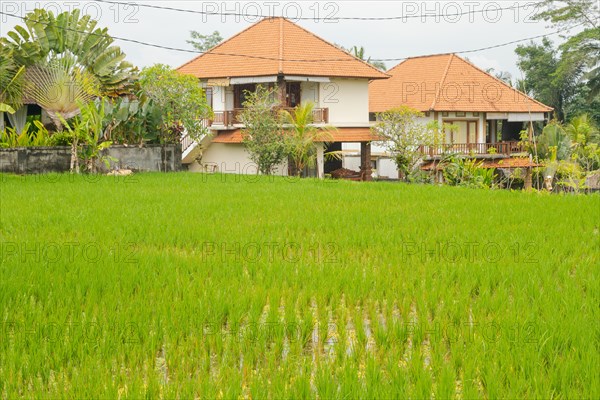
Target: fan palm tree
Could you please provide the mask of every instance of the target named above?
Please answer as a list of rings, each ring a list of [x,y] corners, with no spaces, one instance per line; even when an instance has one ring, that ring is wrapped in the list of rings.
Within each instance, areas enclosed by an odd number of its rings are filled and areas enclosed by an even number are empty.
[[[67,56],[50,61],[47,65],[35,65],[29,68],[26,74],[27,80],[26,91],[29,97],[36,101],[48,114],[57,128],[62,129],[62,119],[58,117],[59,113],[64,119],[69,119],[80,113],[80,104],[87,104],[100,94],[98,81],[94,76],[72,62],[71,58]]]
[[[128,91],[136,74],[131,64],[124,61],[125,56],[119,47],[113,45],[113,40],[107,33],[107,29],[96,28],[97,22],[88,15],[81,16],[81,11],[76,9],[71,12],[64,12],[55,17],[53,13],[45,10],[37,9],[25,16],[25,26],[16,26],[3,41],[3,45],[11,48],[15,62],[27,69],[27,80],[32,83],[25,88],[25,95],[36,101],[50,116],[59,128],[62,122],[55,115],[60,114],[67,119],[79,113],[78,104],[86,104],[94,97],[100,95],[115,96]]]
[[[316,163],[317,153],[317,148],[314,142],[321,142],[326,143],[332,139],[331,131],[336,128],[328,127],[316,127],[314,124],[313,112],[315,105],[313,102],[305,102],[298,106],[291,112],[287,110],[281,110],[281,116],[285,129],[289,132],[288,139],[288,145],[290,157],[293,163],[297,175],[300,176],[306,167],[314,167]]]
[[[135,75],[135,71],[130,63],[124,61],[125,55],[118,46],[113,45],[114,40],[107,34],[107,28],[97,28],[97,22],[88,15],[81,16],[80,10],[76,9],[71,12],[64,12],[55,17],[52,12],[40,9],[36,9],[25,17],[26,27],[16,26],[14,31],[8,33],[7,43],[14,47],[14,58],[21,64],[26,66],[35,65],[43,65],[65,55],[69,55],[75,64],[96,77],[104,94],[115,95],[128,89]]]

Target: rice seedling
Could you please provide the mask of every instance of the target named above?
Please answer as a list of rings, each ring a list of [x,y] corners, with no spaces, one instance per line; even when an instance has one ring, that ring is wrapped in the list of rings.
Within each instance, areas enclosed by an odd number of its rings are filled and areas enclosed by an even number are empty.
[[[290,397],[349,398],[395,397],[408,398],[596,398],[600,396],[598,340],[600,239],[600,198],[596,196],[557,196],[410,185],[254,178],[183,174],[141,174],[128,178],[53,175],[33,177],[0,176],[0,260],[0,394],[1,398],[42,397],[286,398]]]

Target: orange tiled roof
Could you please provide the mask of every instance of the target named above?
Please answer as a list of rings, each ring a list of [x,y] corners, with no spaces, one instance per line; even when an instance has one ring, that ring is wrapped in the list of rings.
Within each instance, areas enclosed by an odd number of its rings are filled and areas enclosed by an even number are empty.
[[[371,132],[370,128],[366,127],[357,127],[353,128],[339,128],[331,132],[331,139],[326,141],[339,142],[344,142],[348,143],[355,142],[377,141],[379,138]],[[242,143],[243,141],[241,129],[235,129],[237,130],[225,131],[221,131],[212,139],[212,143]]]
[[[201,79],[264,76],[271,76],[280,74],[291,75],[380,79],[388,78],[386,74],[320,38],[308,31],[284,18],[265,18],[177,69],[182,73],[189,74]]]
[[[405,105],[423,112],[428,111],[515,112],[549,112],[554,110],[517,90],[455,54],[441,54],[407,59],[386,73],[392,76],[388,80],[371,82],[369,87],[370,101],[370,112],[383,112],[395,107]]]
[[[494,160],[485,160],[483,167],[486,168],[517,168],[538,167],[543,165],[531,161],[527,158],[508,158],[510,159]]]
[[[482,160],[481,168],[492,169],[492,168],[497,169],[501,168],[508,169],[521,168],[538,167],[543,165],[531,161],[527,158],[505,158],[507,159],[495,160]],[[432,169],[440,170],[444,168],[440,166],[440,161],[431,161],[423,164],[421,167],[422,170],[434,170]]]

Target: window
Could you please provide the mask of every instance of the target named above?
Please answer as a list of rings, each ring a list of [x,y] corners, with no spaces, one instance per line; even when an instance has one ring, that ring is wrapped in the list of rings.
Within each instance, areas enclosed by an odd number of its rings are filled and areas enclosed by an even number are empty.
[[[212,109],[213,107],[213,89],[212,87],[208,87],[204,89],[207,103],[210,108]]]
[[[299,105],[301,101],[301,86],[299,82],[288,82],[286,85],[286,94],[287,92],[286,101],[286,107],[295,107]]]
[[[256,84],[245,84],[241,85],[234,85],[234,108],[242,108],[248,97],[247,92],[256,92]]]

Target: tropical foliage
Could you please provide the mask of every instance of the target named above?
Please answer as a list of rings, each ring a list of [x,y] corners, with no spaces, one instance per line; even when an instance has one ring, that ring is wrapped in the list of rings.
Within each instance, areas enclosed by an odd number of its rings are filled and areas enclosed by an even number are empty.
[[[143,93],[148,99],[152,100],[153,104],[161,110],[161,119],[159,125],[161,143],[179,142],[181,135],[184,130],[193,138],[198,139],[208,132],[202,124],[202,120],[210,117],[212,112],[208,104],[204,93],[197,79],[193,76],[181,74],[165,65],[158,64],[142,70],[140,77],[140,85]]]
[[[288,149],[285,135],[283,133],[283,127],[279,116],[272,110],[279,105],[274,98],[274,91],[259,85],[255,92],[247,92],[247,99],[244,103],[244,108],[240,115],[240,121],[245,126],[242,132],[243,142],[249,154],[250,158],[257,166],[257,173],[268,175],[272,174],[277,166],[281,165],[288,155]]]
[[[587,114],[583,114],[572,119],[570,123],[565,125],[555,120],[550,122],[543,130],[533,143],[526,140],[525,145],[536,161],[545,165],[543,172],[543,177],[547,189],[551,189],[553,180],[558,182],[557,186],[577,192],[586,188],[585,184],[586,180],[600,169],[600,134],[598,128]]]
[[[289,157],[292,162],[296,175],[300,176],[306,167],[311,168],[315,167],[317,156],[317,146],[329,142],[332,138],[331,132],[335,129],[331,127],[316,127],[313,123],[313,111],[316,104],[312,102],[305,102],[298,106],[292,111],[284,110],[280,113],[286,134],[286,138]]]
[[[494,185],[495,171],[493,168],[483,168],[483,162],[472,159],[468,159],[463,157],[450,156],[442,162],[444,178],[446,183],[452,186],[462,186],[476,188],[490,188]]]
[[[115,95],[127,91],[135,75],[135,71],[132,65],[125,61],[125,55],[119,47],[115,46],[113,38],[108,35],[108,28],[97,28],[97,22],[88,15],[83,15],[78,8],[70,12],[64,12],[56,16],[51,11],[37,9],[25,16],[25,27],[16,26],[14,31],[7,32],[8,38],[4,39],[6,43],[14,48],[14,57],[19,64],[27,66],[45,66],[63,58],[69,59],[63,65],[69,69],[83,71],[90,75],[86,78],[95,80],[101,92],[107,95]]]
[[[385,63],[381,61],[374,60],[370,57],[366,57],[366,49],[362,46],[353,46],[350,48],[346,48],[338,45],[338,47],[357,58],[370,64],[374,67],[382,71],[386,71],[387,68]]]
[[[35,120],[31,122],[27,122],[20,133],[14,128],[10,127],[0,130],[0,148],[25,147],[29,147],[48,146],[53,144],[48,131],[44,125],[39,120]]]
[[[13,49],[5,44],[0,39],[0,121],[0,129],[2,129],[3,116],[3,112],[13,113],[20,107],[22,100],[24,78],[25,68],[16,63],[13,56]]]
[[[424,124],[417,119],[424,117],[423,113],[406,106],[403,106],[378,114],[378,123],[372,128],[374,133],[381,138],[381,143],[393,157],[402,178],[408,180],[411,174],[416,171],[422,161],[423,157],[421,146],[431,146],[443,143],[443,137],[437,124]]]
[[[187,43],[192,45],[194,48],[200,52],[205,52],[216,46],[224,40],[218,31],[215,31],[211,34],[206,35],[202,34],[197,31],[190,31],[191,40],[187,40]]]
[[[43,108],[59,129],[61,124],[59,114],[64,118],[69,119],[79,113],[78,104],[84,104],[101,95],[115,96],[129,91],[136,72],[132,65],[125,61],[125,54],[113,42],[106,29],[97,28],[97,22],[77,9],[55,16],[51,11],[37,9],[25,16],[25,27],[17,26],[0,40],[3,46],[10,48],[15,64],[26,68],[26,85],[24,89],[25,95]]]
[[[540,44],[531,43],[517,47],[516,52],[519,57],[518,65],[524,72],[524,87],[539,100],[555,108],[557,118],[563,122],[583,113],[588,113],[595,122],[600,124],[600,18],[600,7],[596,0],[570,0],[566,1],[544,0],[539,6],[540,12],[535,18],[549,22],[555,28],[564,29],[566,33],[566,40],[556,48],[547,38]]]

